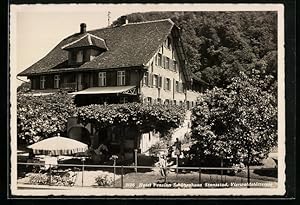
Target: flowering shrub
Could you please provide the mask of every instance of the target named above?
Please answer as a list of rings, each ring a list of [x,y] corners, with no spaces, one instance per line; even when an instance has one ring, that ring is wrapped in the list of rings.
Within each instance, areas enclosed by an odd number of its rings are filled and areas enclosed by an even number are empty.
[[[20,92],[17,99],[17,117],[18,139],[18,144],[28,145],[52,136],[58,132],[62,133],[66,133],[66,126],[68,118],[77,115],[83,124],[92,123],[99,128],[103,128],[115,125],[134,126],[141,132],[147,132],[155,129],[163,135],[168,132],[171,128],[176,128],[183,122],[185,114],[185,109],[182,107],[174,105],[170,106],[164,105],[147,105],[140,103],[114,104],[108,105],[91,105],[79,107],[75,106],[72,98],[66,93],[58,93],[42,96],[38,96],[24,95],[24,93]]]
[[[62,175],[63,176],[57,175],[53,176],[52,179],[51,183],[54,185],[59,186],[70,186],[74,185],[77,174],[74,172],[68,172]]]
[[[85,124],[89,122],[96,122],[97,127],[103,128],[108,127],[114,125],[128,125],[135,126],[142,132],[146,132],[156,130],[165,135],[171,128],[175,128],[179,127],[182,123],[184,119],[185,114],[185,110],[183,107],[175,105],[170,106],[166,105],[157,104],[149,105],[151,104],[133,103],[128,103],[126,104],[95,105],[97,104],[80,107],[76,110],[76,114],[81,120]]]
[[[39,141],[45,138],[52,137],[55,133],[60,132],[62,133],[66,131],[66,124],[69,117],[73,115],[75,107],[72,98],[65,93],[59,93],[43,96],[38,96],[24,95],[22,92],[17,94],[17,122],[18,140],[18,144],[23,144],[28,145]]]
[[[51,178],[51,183],[52,185],[61,186],[69,186],[74,185],[77,174],[73,172],[68,172],[62,175],[53,175]],[[29,177],[28,183],[29,182],[30,184],[39,185],[46,185],[50,184],[50,175],[47,173],[30,173],[26,176]]]
[[[50,176],[46,173],[42,174],[43,173],[31,173],[29,174],[28,175],[29,179],[29,183],[31,184],[38,185],[44,185],[49,184],[50,180]]]
[[[99,187],[100,186],[108,186],[112,185],[113,181],[113,178],[107,174],[102,174],[104,175],[100,175],[95,178],[95,180]]]

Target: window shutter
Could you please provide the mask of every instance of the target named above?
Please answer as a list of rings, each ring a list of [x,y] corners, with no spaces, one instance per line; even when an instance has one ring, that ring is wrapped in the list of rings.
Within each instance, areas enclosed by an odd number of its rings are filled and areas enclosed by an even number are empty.
[[[177,81],[174,79],[173,79],[173,91],[176,90],[176,86],[175,88],[176,84],[175,82]]]
[[[161,88],[162,86],[162,77],[160,75],[158,78],[158,88]]]
[[[168,69],[167,61],[167,57],[165,57],[165,62],[164,60],[165,68],[166,69]]]
[[[151,74],[151,84],[153,88],[154,86],[154,76],[155,78],[154,74]]]
[[[168,69],[168,62],[167,64],[168,59],[169,58],[165,57],[165,68]]]
[[[146,78],[144,77],[145,78],[144,83],[147,87],[149,84],[149,73],[147,72],[143,75],[147,77]]]
[[[131,71],[130,70],[126,70],[125,73],[125,85],[130,85],[130,83]]]
[[[151,84],[151,73],[148,73],[147,86],[150,86]]]
[[[168,90],[168,78],[165,78],[165,90]]]

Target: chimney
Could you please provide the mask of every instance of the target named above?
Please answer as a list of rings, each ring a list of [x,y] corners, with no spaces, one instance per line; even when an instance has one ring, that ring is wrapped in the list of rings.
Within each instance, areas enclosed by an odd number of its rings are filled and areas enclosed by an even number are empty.
[[[86,24],[85,23],[81,23],[80,26],[80,34],[86,33]]]
[[[127,16],[121,16],[121,25],[125,25],[129,23],[128,22]]]

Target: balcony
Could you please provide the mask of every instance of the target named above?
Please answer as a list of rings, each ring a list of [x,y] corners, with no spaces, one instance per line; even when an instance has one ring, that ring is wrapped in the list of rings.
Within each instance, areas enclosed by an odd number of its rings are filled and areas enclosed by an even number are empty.
[[[87,88],[87,83],[83,83],[79,84],[75,82],[71,82],[73,83],[62,83],[61,85],[61,89],[62,89],[73,92],[74,91],[79,91]]]

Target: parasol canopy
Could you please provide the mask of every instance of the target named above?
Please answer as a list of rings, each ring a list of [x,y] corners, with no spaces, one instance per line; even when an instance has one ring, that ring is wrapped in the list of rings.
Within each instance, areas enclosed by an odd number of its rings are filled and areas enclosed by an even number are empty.
[[[88,145],[83,143],[76,140],[70,139],[71,138],[61,137],[58,133],[58,136],[53,137],[45,139],[29,146],[27,147],[32,149],[34,154],[55,155],[70,155],[81,152],[85,152],[88,148]]]

